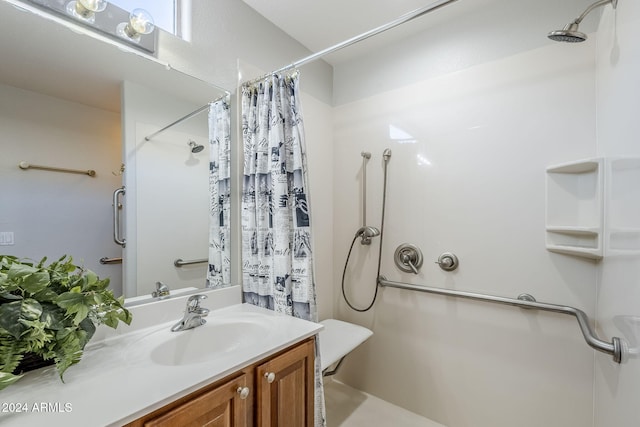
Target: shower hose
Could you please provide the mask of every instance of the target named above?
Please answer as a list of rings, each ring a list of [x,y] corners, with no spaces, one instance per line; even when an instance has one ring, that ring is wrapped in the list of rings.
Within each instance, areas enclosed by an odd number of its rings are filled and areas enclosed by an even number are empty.
[[[375,287],[373,298],[370,304],[365,308],[359,308],[354,306],[349,300],[345,291],[345,277],[349,261],[355,242],[361,236],[357,233],[352,240],[346,259],[342,274],[341,287],[344,300],[351,309],[358,312],[366,312],[372,308],[377,298],[378,290],[378,278],[380,275],[381,262],[383,242],[385,217],[386,198],[387,186],[387,169],[389,156],[385,155],[384,158],[383,185],[382,212],[381,217],[380,238]]]

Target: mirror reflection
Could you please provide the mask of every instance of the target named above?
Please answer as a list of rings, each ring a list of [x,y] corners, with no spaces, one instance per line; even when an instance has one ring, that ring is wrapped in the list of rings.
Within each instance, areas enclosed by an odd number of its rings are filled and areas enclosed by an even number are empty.
[[[102,277],[109,277],[115,293],[127,297],[150,296],[160,281],[173,292],[183,288],[201,288],[205,286],[208,266],[207,260],[209,251],[209,138],[207,110],[183,121],[148,140],[148,136],[224,95],[224,90],[172,69],[159,62],[74,31],[58,23],[2,2],[0,6],[3,24],[0,28],[2,66],[0,70],[0,177],[3,187],[0,211],[0,252],[38,261],[45,256],[51,261],[67,254]],[[31,165],[80,171],[93,170],[95,175],[34,168],[20,169],[21,162]],[[125,193],[114,200],[114,192],[123,187]],[[124,247],[116,243],[114,236],[127,241]],[[187,265],[175,266],[177,259],[185,260]]]

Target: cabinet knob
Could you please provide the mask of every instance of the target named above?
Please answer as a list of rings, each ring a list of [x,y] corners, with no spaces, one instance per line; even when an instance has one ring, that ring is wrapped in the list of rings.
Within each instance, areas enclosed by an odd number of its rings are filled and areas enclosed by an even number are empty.
[[[275,373],[271,372],[268,372],[264,374],[265,379],[266,378],[268,383],[273,383],[273,380],[274,382],[276,376]]]
[[[240,399],[246,399],[250,393],[250,389],[247,387],[238,387],[237,391],[238,395],[239,393]]]

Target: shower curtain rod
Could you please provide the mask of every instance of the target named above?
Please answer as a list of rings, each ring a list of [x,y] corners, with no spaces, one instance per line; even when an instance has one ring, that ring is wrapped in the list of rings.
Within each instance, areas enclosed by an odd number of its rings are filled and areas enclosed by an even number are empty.
[[[203,106],[188,114],[178,119],[172,123],[157,131],[143,138],[147,141],[149,141],[154,137],[174,126],[199,114],[209,108],[213,104],[229,96],[226,92],[225,94],[217,98]]]
[[[254,83],[274,74],[280,73],[290,69],[298,67],[314,61],[326,55],[342,49],[403,24],[452,3],[458,0],[439,0],[426,6],[407,13],[392,21],[354,37],[303,58],[288,65],[259,77],[243,83],[243,85],[248,85]]]

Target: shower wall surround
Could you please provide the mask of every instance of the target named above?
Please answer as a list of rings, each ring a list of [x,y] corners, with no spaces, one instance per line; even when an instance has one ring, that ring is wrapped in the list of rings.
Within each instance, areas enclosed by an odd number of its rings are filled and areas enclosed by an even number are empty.
[[[360,151],[372,151],[368,172],[369,223],[379,226],[382,189],[382,151],[392,148],[381,273],[389,279],[516,298],[522,292],[532,293],[539,301],[576,306],[594,317],[596,304],[596,262],[545,251],[545,184],[546,166],[596,155],[595,66],[595,42],[577,46],[550,44],[387,91],[380,91],[334,109],[335,191],[334,264],[334,281],[339,287],[341,270],[351,237],[360,224]],[[372,311],[357,315],[336,297],[337,317],[372,328],[374,336],[345,361],[341,378],[344,382],[450,427],[490,427],[591,426],[593,421],[593,352],[585,343],[573,318],[394,289],[382,289]],[[369,247],[354,248],[347,278],[347,295],[359,306],[367,305],[374,291],[378,239]],[[421,247],[426,261],[419,275],[399,272],[391,258],[396,247],[405,241]],[[456,272],[443,272],[435,263],[440,252],[452,251],[460,258],[461,266]],[[394,66],[411,69],[413,63],[421,60],[410,53]],[[373,75],[374,80],[395,79],[395,75]],[[441,40],[453,59],[458,51]],[[560,109],[570,99],[570,109]]]
[[[637,29],[640,22],[640,2],[620,0],[616,12],[609,9],[604,10],[597,35],[597,113],[598,117],[597,140],[597,155],[612,159],[628,157],[632,160],[618,160],[616,171],[611,183],[613,187],[605,211],[605,220],[609,229],[620,232],[626,232],[627,245],[625,250],[621,250],[615,235],[605,235],[605,257],[598,267],[598,298],[597,321],[603,333],[619,335],[629,343],[630,359],[625,363],[616,367],[607,362],[606,357],[596,354],[595,385],[595,427],[636,427],[640,419],[640,409],[637,398],[640,394],[640,234],[640,156],[638,111],[640,111],[640,91],[637,86],[640,73],[640,48],[637,42]]]

